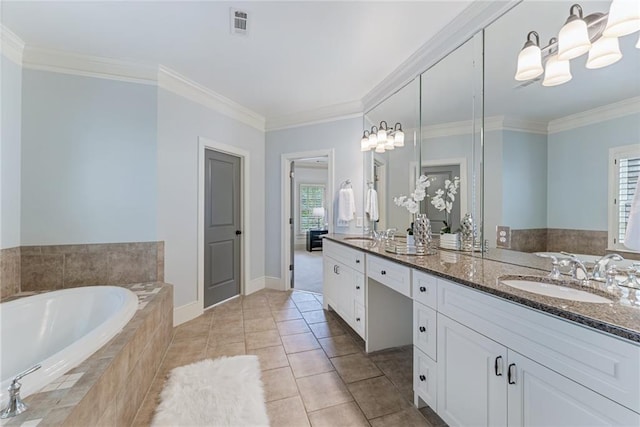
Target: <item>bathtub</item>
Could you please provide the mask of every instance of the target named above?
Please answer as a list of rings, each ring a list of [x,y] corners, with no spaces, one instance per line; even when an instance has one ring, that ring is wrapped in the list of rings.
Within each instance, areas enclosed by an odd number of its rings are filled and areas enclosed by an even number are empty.
[[[40,369],[22,379],[21,397],[25,397],[36,392],[82,362],[122,330],[136,312],[138,307],[138,297],[128,289],[114,286],[91,286],[54,291],[27,297],[0,304],[0,405],[4,406],[7,399],[7,388],[15,375],[37,364],[43,365]]]

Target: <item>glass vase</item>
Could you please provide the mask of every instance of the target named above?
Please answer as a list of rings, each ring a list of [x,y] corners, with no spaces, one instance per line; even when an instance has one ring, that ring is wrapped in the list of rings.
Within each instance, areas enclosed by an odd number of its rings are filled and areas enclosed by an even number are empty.
[[[426,214],[417,214],[414,224],[414,235],[415,243],[416,247],[422,247],[426,249],[430,248],[431,244],[431,229],[430,220],[428,219]]]

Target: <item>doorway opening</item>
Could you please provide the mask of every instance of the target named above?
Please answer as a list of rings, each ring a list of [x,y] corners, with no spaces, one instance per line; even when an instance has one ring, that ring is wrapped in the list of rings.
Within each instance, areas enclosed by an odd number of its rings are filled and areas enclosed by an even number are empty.
[[[283,202],[283,222],[287,225],[283,234],[283,268],[284,288],[311,292],[321,294],[323,279],[322,254],[322,236],[330,232],[333,215],[333,150],[283,154]]]

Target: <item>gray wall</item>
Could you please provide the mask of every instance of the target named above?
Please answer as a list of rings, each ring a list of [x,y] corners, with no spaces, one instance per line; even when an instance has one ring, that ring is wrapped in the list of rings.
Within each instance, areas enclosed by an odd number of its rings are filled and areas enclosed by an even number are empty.
[[[548,135],[549,152],[548,161],[548,227],[588,230],[608,230],[608,162],[609,148],[640,143],[640,114],[630,115],[561,132]]]
[[[504,224],[502,219],[503,211],[503,130],[493,130],[485,133],[483,158],[484,156],[483,173],[484,184],[483,189],[484,220],[483,227],[483,239],[488,241],[490,247],[495,247],[496,241],[496,226]]]
[[[0,54],[1,78],[1,120],[0,169],[0,248],[8,248],[20,246],[21,210],[20,196],[21,170],[21,130],[22,76],[21,67],[4,56]]]
[[[235,146],[251,152],[250,172],[251,210],[249,214],[251,235],[250,270],[249,280],[264,277],[265,249],[264,231],[265,225],[265,185],[264,181],[265,161],[264,133],[193,102],[160,88],[158,92],[158,201],[157,205],[158,225],[158,240],[165,240],[165,280],[174,285],[174,299],[176,307],[195,301],[197,297],[197,245],[198,137],[205,137],[216,142]]]
[[[78,243],[101,243],[156,240],[156,90],[154,86],[23,69],[22,124],[22,163],[21,178],[22,210],[21,245],[48,245]]]
[[[363,216],[363,158],[359,143],[362,133],[362,117],[348,119],[281,130],[266,132],[266,217],[265,215],[267,248],[266,255],[266,275],[270,277],[282,278],[281,269],[281,256],[280,252],[282,228],[281,169],[281,156],[285,153],[300,152],[334,148],[335,152],[334,175],[334,189],[336,193],[332,197],[334,204],[334,218],[336,218],[335,211],[335,197],[340,187],[340,183],[347,179],[351,179],[356,201],[357,212],[355,216]],[[363,228],[355,228],[355,220],[347,227],[333,228],[336,233],[362,233]]]

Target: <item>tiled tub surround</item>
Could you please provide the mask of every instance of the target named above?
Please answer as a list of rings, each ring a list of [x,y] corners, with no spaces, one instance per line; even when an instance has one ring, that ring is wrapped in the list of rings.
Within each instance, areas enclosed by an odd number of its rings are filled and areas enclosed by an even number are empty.
[[[607,231],[580,230],[568,229],[542,228],[540,229],[515,229],[511,230],[511,242],[510,249],[525,252],[557,252],[564,251],[572,253],[587,254],[604,254],[607,247]]]
[[[21,247],[13,247],[15,248],[0,249],[0,298],[7,298],[20,292],[21,284],[21,266],[20,259]]]
[[[157,282],[152,283],[125,285],[139,297],[139,310],[122,331],[103,347],[78,366],[66,373],[62,378],[46,387],[40,392],[27,397],[25,401],[30,407],[26,412],[14,418],[3,421],[2,425],[31,425],[108,426],[126,426],[131,424],[155,376],[172,337],[173,302],[173,289],[171,285]]]
[[[85,244],[42,246],[22,246],[20,256],[20,288],[22,292],[60,289],[79,286],[102,285],[116,285],[149,282],[162,282],[164,278],[164,242],[136,242],[134,243]]]
[[[417,256],[395,255],[387,252],[382,248],[369,242],[342,240],[347,236],[329,235],[326,238],[337,242],[426,272],[510,301],[535,309],[623,338],[640,343],[640,306],[636,304],[640,299],[640,291],[626,289],[619,299],[609,304],[593,304],[552,298],[516,289],[500,283],[498,278],[505,275],[544,276],[548,271],[530,268],[484,259],[478,256],[471,256],[462,252],[454,252],[439,250],[436,255],[426,256]]]

